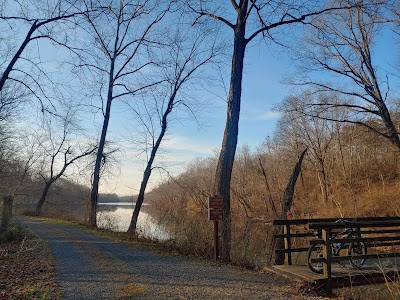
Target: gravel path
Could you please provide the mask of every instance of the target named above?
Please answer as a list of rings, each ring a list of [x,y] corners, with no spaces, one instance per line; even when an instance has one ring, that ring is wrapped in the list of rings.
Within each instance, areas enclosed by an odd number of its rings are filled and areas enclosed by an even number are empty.
[[[38,234],[48,242],[53,250],[58,270],[58,280],[64,292],[64,299],[211,299],[307,299],[298,296],[294,283],[274,274],[241,271],[237,268],[222,266],[198,260],[172,256],[156,254],[150,251],[129,247],[66,225],[47,223],[43,221],[23,219],[23,223]]]

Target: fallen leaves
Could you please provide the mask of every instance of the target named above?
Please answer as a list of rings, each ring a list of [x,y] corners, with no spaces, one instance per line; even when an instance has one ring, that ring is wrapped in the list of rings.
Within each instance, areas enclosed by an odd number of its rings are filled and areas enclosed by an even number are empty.
[[[61,299],[61,290],[55,281],[55,265],[51,251],[47,244],[36,236],[28,232],[25,232],[24,238],[0,244],[0,299]]]

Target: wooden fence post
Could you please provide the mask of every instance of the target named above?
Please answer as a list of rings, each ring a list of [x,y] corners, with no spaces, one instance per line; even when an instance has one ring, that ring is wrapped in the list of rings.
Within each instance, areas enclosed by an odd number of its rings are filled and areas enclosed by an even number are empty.
[[[292,258],[291,247],[290,228],[290,224],[286,224],[285,226],[284,224],[284,232],[285,236],[284,240],[285,250],[289,251],[285,253],[285,264],[288,265],[292,265]]]
[[[323,249],[323,255],[325,259],[325,263],[323,265],[323,272],[324,278],[326,281],[325,288],[326,292],[330,295],[332,294],[332,280],[331,259],[332,254],[331,249],[331,229],[329,228],[323,228],[322,231],[322,239],[324,240]]]
[[[285,263],[285,259],[286,255],[285,253],[276,253],[275,258],[274,264],[277,265],[282,265]],[[274,243],[275,245],[275,249],[284,249],[285,247],[285,240],[283,237],[279,237],[275,239]],[[274,230],[274,236],[280,234],[278,235],[284,234],[285,230],[284,231],[285,225],[281,225],[276,227],[277,230]]]
[[[12,216],[13,197],[11,196],[5,196],[3,199],[3,207],[1,225],[1,229],[5,229],[9,226]]]

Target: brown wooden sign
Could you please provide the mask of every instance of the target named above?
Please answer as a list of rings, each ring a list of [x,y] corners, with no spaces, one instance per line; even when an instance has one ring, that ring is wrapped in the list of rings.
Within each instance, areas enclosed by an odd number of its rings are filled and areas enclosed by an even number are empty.
[[[208,200],[208,219],[214,223],[214,259],[218,261],[219,254],[219,250],[218,222],[222,220],[223,220],[223,201],[222,197],[215,196],[213,197],[209,197]]]
[[[220,197],[214,196],[216,197],[209,197],[208,200],[208,219],[216,221],[224,219],[223,218],[223,199]]]
[[[208,214],[209,220],[216,220],[218,221],[223,219],[223,211],[221,210],[209,210]]]

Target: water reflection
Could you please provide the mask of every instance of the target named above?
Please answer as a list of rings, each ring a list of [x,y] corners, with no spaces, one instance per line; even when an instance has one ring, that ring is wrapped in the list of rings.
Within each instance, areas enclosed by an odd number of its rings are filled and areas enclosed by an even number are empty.
[[[110,230],[117,232],[125,232],[128,230],[130,223],[132,217],[133,209],[132,203],[126,204],[122,204],[115,205],[115,203],[106,203],[98,206],[97,221],[98,227]],[[170,239],[170,234],[164,229],[160,227],[155,223],[153,218],[148,214],[144,212],[140,212],[137,225],[137,231],[140,236],[152,239],[161,240],[165,240]]]

